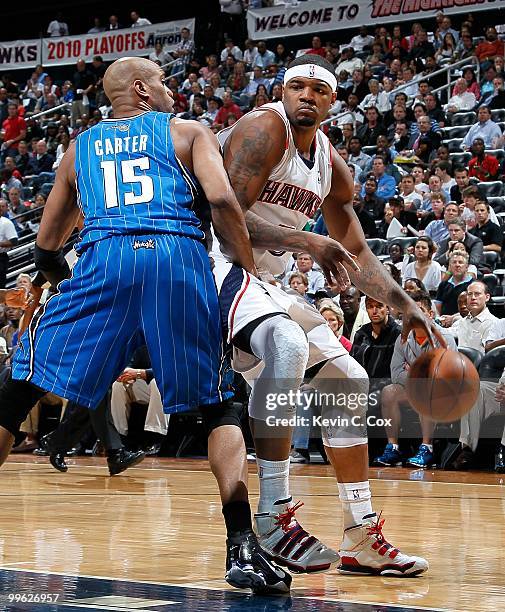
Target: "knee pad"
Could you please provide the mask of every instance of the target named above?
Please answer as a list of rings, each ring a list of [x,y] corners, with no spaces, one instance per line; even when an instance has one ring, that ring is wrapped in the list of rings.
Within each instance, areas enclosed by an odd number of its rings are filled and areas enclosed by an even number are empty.
[[[369,383],[366,371],[352,358],[348,355],[344,355],[327,362],[311,381],[310,385],[317,391],[318,402],[321,409],[320,423],[323,441],[326,446],[347,448],[367,443],[367,425],[366,420],[369,397]]]
[[[227,400],[216,404],[200,406],[199,408],[202,418],[203,423],[207,432],[207,436],[210,436],[213,430],[225,425],[231,425],[242,429],[241,422],[244,410],[243,405]]]
[[[254,381],[248,381],[252,388],[249,405],[249,413],[251,417],[260,420],[266,420],[269,415],[281,418],[292,416],[296,411],[296,395],[302,382],[309,355],[309,344],[304,331],[299,325],[287,317],[279,315],[266,320],[261,323],[251,336],[251,347],[255,355],[263,360],[264,368]]]

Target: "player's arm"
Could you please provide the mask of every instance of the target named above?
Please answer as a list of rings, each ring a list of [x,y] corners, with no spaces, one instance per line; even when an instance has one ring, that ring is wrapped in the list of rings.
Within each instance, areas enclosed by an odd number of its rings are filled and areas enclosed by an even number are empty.
[[[194,127],[194,139],[192,145],[192,156],[193,170],[204,191],[210,205],[213,226],[216,233],[234,262],[252,274],[257,274],[254,262],[251,245],[243,213],[236,198],[225,170],[216,137],[206,127],[198,125]]]
[[[422,313],[415,302],[406,294],[368,247],[361,226],[353,208],[353,183],[351,175],[345,163],[337,153],[333,151],[332,160],[332,182],[330,192],[323,202],[322,211],[330,236],[343,244],[345,248],[356,256],[360,271],[350,268],[349,275],[354,285],[365,294],[402,312],[403,316],[402,338],[404,342],[412,328],[423,328],[430,339],[435,336],[442,346],[446,346],[445,340],[432,321],[428,320]]]
[[[71,144],[64,156],[57,171],[55,182],[45,205],[35,246],[35,261],[37,268],[54,287],[70,275],[69,267],[62,254],[61,249],[77,224],[80,212],[76,203],[75,172],[74,166],[75,160],[75,145]]]
[[[246,214],[246,221],[252,245],[257,248],[282,250],[292,252],[309,252],[320,265],[328,281],[344,282],[345,269],[338,266],[335,262],[344,261],[353,266],[352,256],[336,242],[330,239],[311,233],[278,226],[261,218],[250,209],[260,196],[271,173],[281,160],[286,146],[286,128],[281,118],[276,113],[263,111],[259,113],[252,113],[241,120],[234,129],[224,148],[225,167],[240,205]]]

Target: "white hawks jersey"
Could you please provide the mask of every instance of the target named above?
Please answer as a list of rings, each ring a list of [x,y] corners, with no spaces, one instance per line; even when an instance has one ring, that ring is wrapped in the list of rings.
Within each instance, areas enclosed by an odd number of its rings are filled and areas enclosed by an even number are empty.
[[[312,168],[308,167],[297,151],[289,122],[282,102],[264,104],[254,112],[276,112],[284,121],[287,135],[285,152],[280,162],[273,170],[261,194],[250,210],[270,223],[292,229],[302,230],[321,205],[330,190],[332,171],[331,146],[327,137],[321,130],[317,130],[315,140],[314,164]],[[274,275],[283,274],[291,254],[284,251],[253,249],[254,259],[259,272],[269,272]],[[238,123],[218,133],[217,137],[222,147]],[[214,240],[212,256],[221,258],[223,253],[215,251],[218,246]]]

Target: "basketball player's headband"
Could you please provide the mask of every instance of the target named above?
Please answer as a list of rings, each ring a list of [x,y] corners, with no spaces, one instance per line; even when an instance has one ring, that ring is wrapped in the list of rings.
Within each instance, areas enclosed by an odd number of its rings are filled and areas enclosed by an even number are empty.
[[[285,86],[291,79],[298,77],[317,79],[326,83],[335,93],[337,89],[337,79],[330,71],[315,64],[304,64],[302,65],[298,65],[288,69],[285,74],[283,82]]]

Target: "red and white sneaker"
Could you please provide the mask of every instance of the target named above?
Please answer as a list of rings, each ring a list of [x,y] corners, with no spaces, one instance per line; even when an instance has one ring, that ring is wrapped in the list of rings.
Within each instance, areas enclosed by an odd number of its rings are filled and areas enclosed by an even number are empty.
[[[344,532],[344,538],[339,553],[341,561],[337,571],[342,574],[356,574],[413,577],[421,574],[428,570],[429,564],[424,558],[406,555],[386,541],[382,532],[384,520],[375,514],[367,516],[363,524],[348,528]]]
[[[258,513],[254,515],[258,540],[261,546],[278,564],[286,567],[291,571],[297,573],[306,573],[321,572],[330,568],[331,564],[339,560],[338,554],[333,550],[327,547],[316,538],[305,531],[294,517],[296,510],[303,506],[302,501],[290,506],[292,498],[275,503],[273,511],[265,513]]]

